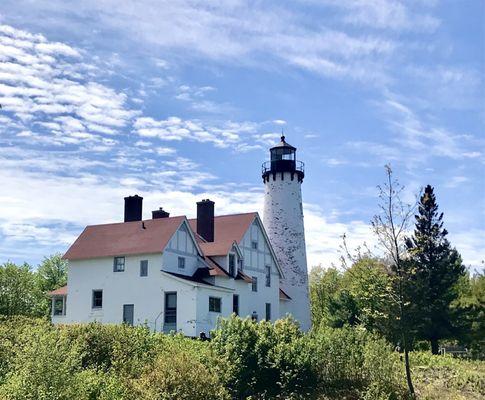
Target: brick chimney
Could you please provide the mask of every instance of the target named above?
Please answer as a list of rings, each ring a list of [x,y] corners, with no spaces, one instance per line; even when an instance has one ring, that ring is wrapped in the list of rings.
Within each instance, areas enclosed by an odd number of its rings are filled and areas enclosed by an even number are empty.
[[[152,213],[152,219],[168,218],[170,214],[162,208],[161,207],[157,210],[153,210]]]
[[[129,196],[124,198],[125,203],[124,214],[124,222],[141,221],[142,219],[142,208],[143,198],[137,195]]]
[[[197,233],[208,242],[213,242],[215,233],[214,230],[214,207],[215,203],[208,199],[204,199],[204,200],[197,202]]]

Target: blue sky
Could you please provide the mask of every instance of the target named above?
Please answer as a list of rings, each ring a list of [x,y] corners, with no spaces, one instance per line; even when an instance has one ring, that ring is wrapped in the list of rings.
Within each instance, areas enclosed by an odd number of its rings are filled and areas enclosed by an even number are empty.
[[[466,265],[483,269],[485,241],[484,119],[484,3],[480,1],[390,0],[303,0],[292,2],[230,1],[154,1],[84,0],[80,2],[3,0],[0,14],[0,118],[0,261],[28,262],[35,265],[47,254],[64,251],[86,225],[122,220],[124,196],[136,193],[144,196],[145,217],[160,205],[175,215],[195,216],[195,201],[208,197],[216,201],[216,214],[262,210],[263,193],[259,167],[283,128],[289,142],[298,148],[298,157],[307,164],[303,191],[309,265],[336,263],[342,234],[346,233],[351,246],[374,243],[368,223],[377,211],[377,185],[384,180],[384,165],[389,162],[405,188],[404,199],[410,202],[423,185],[433,184],[452,244],[461,252]]]

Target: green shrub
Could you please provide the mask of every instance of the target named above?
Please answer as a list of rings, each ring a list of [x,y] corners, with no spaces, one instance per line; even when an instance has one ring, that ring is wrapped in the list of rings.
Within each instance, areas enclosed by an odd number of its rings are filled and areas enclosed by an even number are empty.
[[[114,372],[132,377],[138,376],[146,365],[154,361],[156,353],[156,348],[160,335],[152,333],[145,327],[132,327],[125,325],[102,325],[98,323],[71,325],[60,327],[74,346],[80,349],[82,367]]]
[[[7,374],[11,368],[10,365],[12,363],[15,356],[15,349],[21,340],[25,339],[25,332],[29,332],[30,330],[39,326],[50,326],[50,323],[44,319],[38,318],[32,318],[21,316],[16,316],[8,317],[0,316],[0,385],[4,382]]]
[[[318,385],[324,393],[336,393],[343,390],[352,389],[361,393],[362,398],[383,398],[390,399],[400,397],[403,391],[399,368],[398,355],[393,352],[389,344],[382,338],[363,329],[346,327],[339,329],[325,328],[317,329],[311,333],[313,351],[317,364]]]
[[[218,328],[213,334],[211,347],[217,355],[224,359],[228,367],[224,375],[226,383],[233,396],[239,398],[245,398],[249,396],[261,396],[267,398],[295,398],[302,395],[309,396],[315,387],[310,351],[306,345],[306,340],[295,322],[290,319],[278,320],[274,325],[264,321],[256,323],[248,319],[241,319],[234,316],[228,319],[220,320]]]
[[[182,336],[153,333],[143,327],[95,324],[54,326],[44,320],[14,317],[0,320],[0,399],[78,400],[185,399],[225,399],[229,398],[280,399],[316,398],[389,399],[403,398],[402,387],[403,372],[399,357],[385,340],[361,328],[321,328],[304,335],[292,319],[279,320],[273,324],[234,317],[219,322],[219,329],[213,332],[213,339],[210,343],[189,339]],[[412,354],[412,364],[422,369],[431,368],[452,371],[458,361],[445,357],[435,360],[430,355]],[[484,371],[475,373],[465,372],[450,381],[457,387],[478,389]]]
[[[9,363],[9,371],[6,375],[4,383],[0,388],[0,397],[7,399],[30,399],[34,400],[63,399],[71,399],[76,398],[76,391],[77,383],[75,374],[81,368],[79,353],[76,347],[69,346],[65,336],[46,324],[35,326],[31,326],[21,332],[13,350],[13,355]]]
[[[153,365],[146,367],[140,377],[131,382],[134,398],[145,400],[167,400],[171,399],[192,400],[230,399],[230,397],[222,382],[222,378],[219,373],[218,362],[212,357],[206,344],[181,337],[171,336],[164,339]]]

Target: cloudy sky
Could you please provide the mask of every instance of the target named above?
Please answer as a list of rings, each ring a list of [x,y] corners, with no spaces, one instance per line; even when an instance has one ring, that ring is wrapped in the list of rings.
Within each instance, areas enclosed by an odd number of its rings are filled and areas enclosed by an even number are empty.
[[[477,269],[485,257],[484,36],[484,5],[483,1],[393,0],[303,0],[293,2],[162,0],[122,1],[118,0],[2,0],[0,19],[0,261],[37,263],[46,255],[65,250],[87,224],[122,221],[124,196],[137,193],[145,197],[144,216],[149,219],[150,210],[163,206],[174,215],[195,216],[195,201],[208,197],[216,201],[216,214],[262,210],[263,197],[260,165],[268,156],[267,148],[277,140],[282,129],[307,166],[303,190],[309,263],[328,265],[337,260],[341,234],[346,234],[352,246],[373,242],[368,223],[377,211],[377,185],[384,180],[384,164],[390,163],[400,181],[406,186],[405,199],[410,202],[423,185],[433,184],[453,244],[461,252],[465,263]]]

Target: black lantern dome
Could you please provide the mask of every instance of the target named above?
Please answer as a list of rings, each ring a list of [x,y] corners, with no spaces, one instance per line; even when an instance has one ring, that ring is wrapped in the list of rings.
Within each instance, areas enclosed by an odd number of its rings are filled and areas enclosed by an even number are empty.
[[[270,175],[273,175],[273,180],[275,180],[277,173],[281,173],[281,178],[284,179],[284,173],[287,172],[291,173],[291,180],[294,180],[295,174],[300,182],[304,179],[304,163],[296,160],[296,148],[292,146],[285,141],[285,136],[283,135],[280,142],[270,149],[270,160],[262,164],[262,175],[263,181],[269,180]]]

